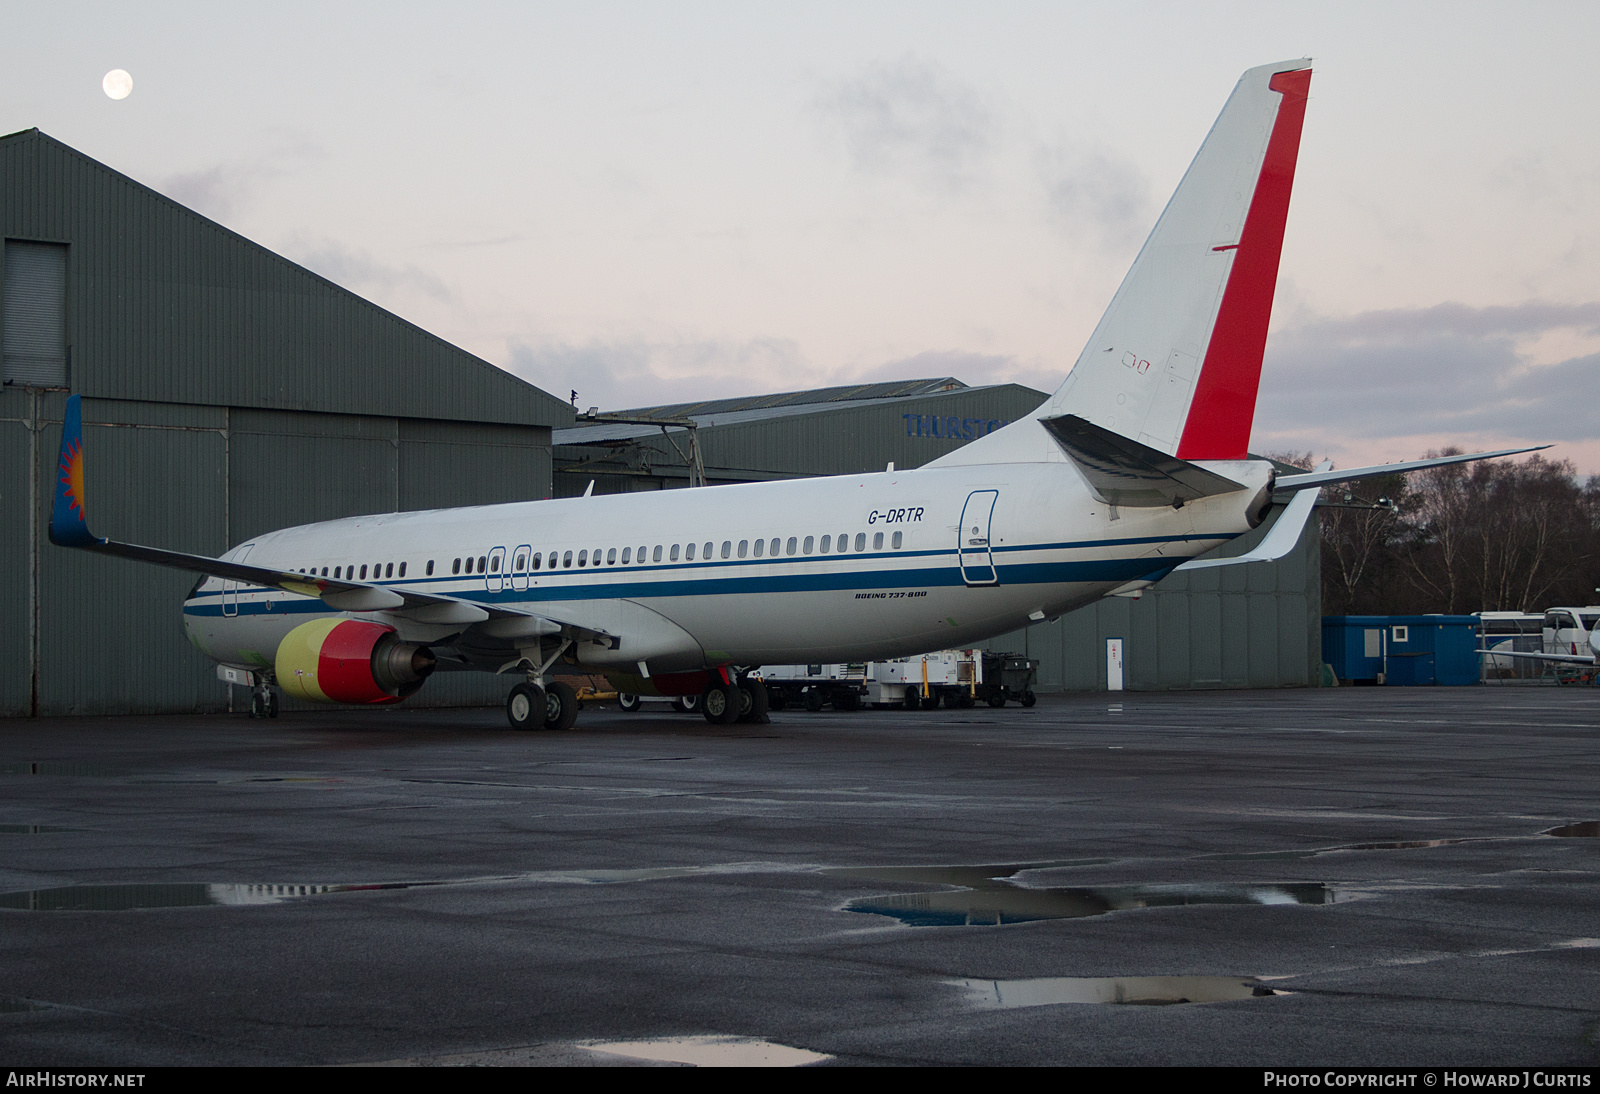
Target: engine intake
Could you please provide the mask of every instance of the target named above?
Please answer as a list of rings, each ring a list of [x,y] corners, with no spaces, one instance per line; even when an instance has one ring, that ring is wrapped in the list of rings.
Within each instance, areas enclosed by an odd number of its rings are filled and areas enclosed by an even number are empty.
[[[303,623],[283,637],[274,660],[278,684],[290,695],[313,702],[367,704],[395,703],[415,692],[437,665],[436,658],[428,647],[401,641],[392,626],[363,620],[324,618]]]

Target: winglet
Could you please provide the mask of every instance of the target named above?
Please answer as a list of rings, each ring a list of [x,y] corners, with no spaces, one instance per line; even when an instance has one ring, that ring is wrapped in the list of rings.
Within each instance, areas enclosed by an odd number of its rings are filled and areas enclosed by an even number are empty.
[[[80,395],[74,394],[68,398],[63,426],[53,510],[49,528],[49,539],[56,545],[70,547],[93,547],[102,545],[106,541],[90,534],[85,519],[83,460]]]

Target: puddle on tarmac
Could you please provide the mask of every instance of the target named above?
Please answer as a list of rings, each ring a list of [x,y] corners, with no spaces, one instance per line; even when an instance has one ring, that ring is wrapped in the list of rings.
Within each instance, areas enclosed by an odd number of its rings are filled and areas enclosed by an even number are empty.
[[[1021,871],[1053,864],[839,870],[830,873],[894,880],[964,886],[956,891],[892,894],[850,900],[844,910],[892,917],[910,926],[1000,925],[1044,920],[1095,916],[1121,910],[1192,905],[1332,904],[1340,899],[1335,890],[1321,883],[1257,884],[1196,884],[1176,883],[1082,887],[1025,888],[1010,879]]]
[[[12,824],[0,824],[0,834],[41,834],[76,831],[78,830],[67,827],[43,825]]]
[[[0,999],[0,1014],[20,1013],[41,1011],[50,1009],[47,1005],[16,999]]]
[[[0,774],[9,775],[98,776],[115,776],[126,774],[123,770],[98,764],[69,762],[26,762],[0,765]]]
[[[698,1036],[694,1037],[608,1042],[579,1042],[577,1046],[592,1052],[650,1061],[705,1067],[796,1067],[833,1059],[830,1055],[755,1039],[726,1036]]]
[[[1543,834],[1556,837],[1600,837],[1600,822],[1592,821],[1564,825],[1546,830]]]
[[[1074,978],[1045,978],[1010,980],[955,980],[946,982],[964,990],[971,1004],[985,1009],[1007,1009],[1066,1004],[1131,1005],[1164,1005],[1217,1002],[1290,994],[1250,977],[1202,976],[1137,976],[1132,977]]]
[[[118,911],[178,907],[264,905],[329,893],[399,889],[439,884],[435,882],[408,882],[356,885],[231,884],[181,883],[72,886],[0,893],[0,909],[38,911]]]

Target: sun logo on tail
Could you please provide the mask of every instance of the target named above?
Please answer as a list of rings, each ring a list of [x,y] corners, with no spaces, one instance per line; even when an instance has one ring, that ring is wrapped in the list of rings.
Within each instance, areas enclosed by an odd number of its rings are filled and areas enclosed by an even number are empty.
[[[79,520],[84,520],[84,498],[83,467],[81,441],[75,439],[71,444],[70,448],[64,449],[59,467],[62,473],[60,480],[65,497]]]

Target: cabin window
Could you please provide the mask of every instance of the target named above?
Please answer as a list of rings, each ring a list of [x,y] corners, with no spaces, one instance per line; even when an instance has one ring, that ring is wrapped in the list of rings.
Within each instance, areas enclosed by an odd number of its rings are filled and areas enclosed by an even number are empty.
[[[826,554],[830,552],[831,548],[832,537],[828,535],[824,535],[821,539],[820,544],[820,552]]]
[[[607,565],[615,565],[617,558],[617,549],[613,547],[608,550],[607,555]]]
[[[486,566],[486,556],[478,556],[477,572],[481,574],[485,572]]]
[[[434,572],[434,560],[429,560],[427,561],[425,569],[425,576],[432,576]]]
[[[452,574],[459,574],[461,570],[461,559],[458,557],[453,560]]]
[[[856,552],[863,552],[866,548],[866,533],[857,533],[854,548]]]
[[[745,558],[748,552],[748,541],[742,539],[738,544],[737,554],[739,558]]]
[[[692,543],[689,543],[686,548],[685,558],[689,561],[694,561],[696,554],[696,544]]]
[[[518,553],[515,560],[515,569],[519,571],[525,569],[527,564],[527,556]]]
[[[334,570],[334,576],[337,580],[341,575],[341,567],[335,565]]]
[[[661,545],[656,545],[653,550],[652,555],[652,561],[658,562],[662,561],[663,553],[663,549]]]
[[[845,552],[849,550],[849,534],[843,534],[837,537],[836,544],[836,552],[841,553]]]
[[[789,537],[786,546],[786,554],[792,556],[797,554],[798,542],[796,537]]]
[[[903,537],[903,533],[900,531],[896,531],[892,537],[892,547],[897,550],[902,547]]]
[[[364,563],[360,568],[360,579],[365,580],[367,576],[367,567]]]
[[[637,550],[636,556],[639,563],[643,564],[646,560],[647,552],[647,548],[645,545],[641,545]]]
[[[587,549],[583,549],[578,552],[577,564],[580,568],[586,566],[586,562],[588,553]]]
[[[883,549],[884,537],[882,531],[874,534],[873,543],[873,548],[875,551]]]
[[[394,575],[394,563],[387,563],[385,569],[385,578],[392,578]]]
[[[321,572],[320,576],[324,577],[328,576],[328,568],[325,566],[321,568]]]
[[[542,552],[534,552],[531,557],[530,569],[537,571],[541,568],[541,564]]]
[[[814,545],[814,536],[806,536],[803,542],[803,553],[809,555],[813,553]]]
[[[563,568],[571,568],[573,564],[573,552],[569,550],[564,553],[562,560]]]
[[[403,579],[406,575],[406,562],[401,562],[399,569],[399,576]]]
[[[678,561],[680,552],[680,546],[677,544],[673,544],[670,549],[670,561],[674,562]]]
[[[632,547],[626,547],[622,549],[621,560],[623,564],[628,564],[631,559]]]
[[[759,539],[755,541],[754,550],[754,557],[758,558],[763,557],[765,548],[765,540]]]
[[[592,564],[597,567],[602,564],[602,559],[603,549],[597,548],[592,551]]]
[[[491,573],[492,572],[498,573],[500,569],[501,557],[497,555],[491,559],[490,566]]]
[[[720,557],[723,559],[728,559],[731,555],[731,551],[732,545],[731,541],[724,541],[721,548],[721,553]]]

